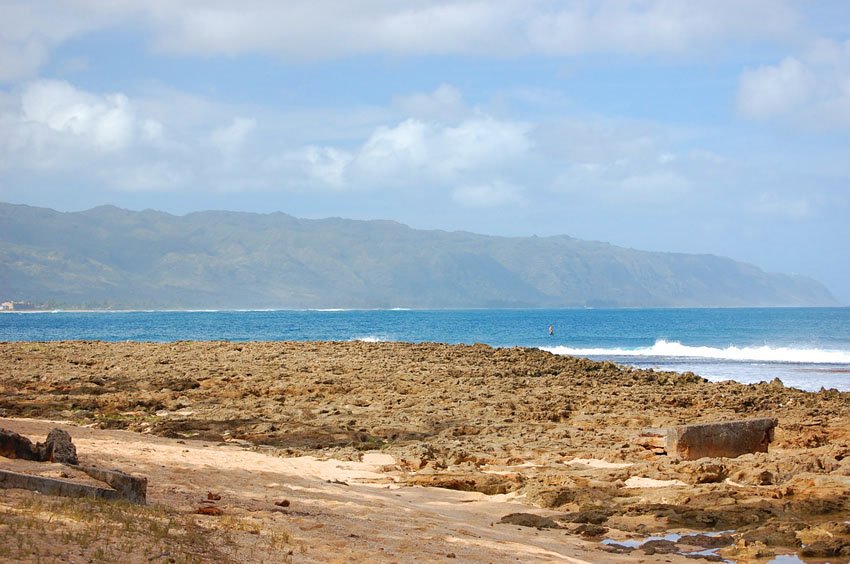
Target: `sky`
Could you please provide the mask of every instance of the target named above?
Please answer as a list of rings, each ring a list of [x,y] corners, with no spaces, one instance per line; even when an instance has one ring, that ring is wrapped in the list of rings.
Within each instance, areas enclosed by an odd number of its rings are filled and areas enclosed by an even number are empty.
[[[416,228],[469,231],[500,236],[563,235],[652,251],[717,254],[748,262],[768,271],[801,274],[821,280],[844,304],[850,299],[850,2],[771,0],[618,0],[614,1],[522,0],[244,0],[237,2],[214,0],[0,0],[0,201],[77,211],[108,203],[132,210],[153,209],[179,214],[211,209],[287,214],[308,218],[392,219]]]

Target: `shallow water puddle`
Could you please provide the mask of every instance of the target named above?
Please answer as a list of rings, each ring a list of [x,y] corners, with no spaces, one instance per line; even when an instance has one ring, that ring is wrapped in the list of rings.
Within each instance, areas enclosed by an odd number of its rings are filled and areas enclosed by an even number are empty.
[[[767,564],[805,564],[805,561],[801,560],[797,555],[793,554],[791,555],[781,555],[774,558],[770,560]]]
[[[687,545],[687,539],[691,537],[703,536],[712,537],[718,537],[722,535],[734,533],[734,529],[726,531],[684,534],[671,533],[661,536],[652,536],[641,539],[628,539],[624,540],[604,539],[601,544],[613,547],[620,547],[628,549],[637,549],[653,541],[666,541],[677,544],[681,542]],[[676,554],[694,558],[707,557],[715,561],[731,564],[735,564],[736,560],[723,559],[717,554],[721,547],[693,551],[683,550],[677,551]],[[802,560],[797,554],[784,554],[775,556],[766,562],[766,564],[807,564],[807,562],[831,562],[827,560]]]
[[[728,531],[684,534],[671,533],[661,536],[652,536],[642,539],[631,539],[619,541],[612,539],[604,539],[601,543],[608,546],[615,547],[621,547],[629,549],[637,549],[642,547],[648,543],[655,541],[664,541],[672,543],[678,543],[682,541],[686,544],[688,538],[701,536],[706,537],[717,537],[734,532],[730,530]],[[719,558],[717,552],[721,547],[698,550],[678,550],[674,552],[684,556],[695,557],[712,557]],[[734,561],[722,559],[718,561],[730,564],[734,564]]]

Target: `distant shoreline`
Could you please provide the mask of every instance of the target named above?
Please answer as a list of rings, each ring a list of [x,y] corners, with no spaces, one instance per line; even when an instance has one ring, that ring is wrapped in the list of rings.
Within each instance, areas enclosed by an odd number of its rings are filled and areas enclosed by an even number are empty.
[[[402,312],[408,311],[421,312],[432,311],[436,312],[477,311],[579,311],[583,310],[618,311],[664,310],[668,311],[707,310],[793,310],[819,309],[823,310],[850,309],[850,305],[824,306],[756,306],[670,306],[622,307],[580,307],[574,306],[552,307],[499,307],[495,308],[479,307],[427,307],[357,308],[243,308],[223,309],[167,308],[160,309],[134,308],[119,309],[101,308],[87,308],[83,309],[65,308],[10,310],[0,310],[0,314],[11,313],[15,314],[74,313],[239,313],[262,312],[315,312],[319,313],[356,312],[378,311],[385,312],[395,311]]]

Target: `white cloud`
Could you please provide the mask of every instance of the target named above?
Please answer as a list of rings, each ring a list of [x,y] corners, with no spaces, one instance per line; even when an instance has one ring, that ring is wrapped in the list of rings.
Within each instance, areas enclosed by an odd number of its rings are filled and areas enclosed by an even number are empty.
[[[463,186],[458,197],[471,202],[476,195],[484,196],[482,186],[488,186],[491,202],[507,202],[508,194],[514,190],[508,183],[482,184],[480,178],[492,178],[494,174],[507,173],[527,160],[533,148],[528,136],[530,125],[478,116],[451,127],[410,118],[394,126],[379,126],[357,147],[350,149],[312,145],[266,161],[266,166],[299,186],[313,182],[328,188],[365,189],[431,187]]]
[[[21,98],[22,119],[27,123],[45,127],[58,134],[71,135],[85,143],[107,152],[122,150],[130,143],[134,135],[135,117],[128,99],[124,94],[115,93],[99,96],[77,89],[65,81],[41,80],[29,84],[22,93]]]
[[[0,82],[10,82],[30,77],[48,60],[49,50],[43,42],[33,38],[23,41],[0,41]]]
[[[677,172],[669,170],[658,170],[643,174],[638,174],[624,178],[619,185],[619,195],[631,201],[642,201],[646,203],[679,200],[690,189],[690,182],[682,175]]]
[[[697,187],[705,184],[719,167],[728,168],[720,156],[704,151],[675,151],[679,134],[673,129],[666,129],[650,123],[625,120],[591,118],[566,120],[549,124],[540,134],[538,142],[563,163],[547,181],[553,197],[566,197],[572,200],[613,209],[624,209],[638,207],[685,207],[694,205]]]
[[[251,118],[235,117],[229,125],[214,129],[210,135],[209,142],[226,156],[232,158],[240,151],[250,135],[256,128],[257,124],[256,120]]]
[[[154,47],[161,52],[203,56],[218,55],[269,54],[291,61],[343,58],[367,54],[408,55],[456,54],[507,57],[530,54],[567,55],[595,52],[634,54],[674,54],[728,44],[728,40],[757,41],[793,28],[798,18],[790,3],[784,0],[721,0],[683,3],[676,0],[603,1],[599,2],[534,0],[436,0],[429,2],[415,0],[350,2],[346,0],[289,0],[285,2],[246,0],[239,2],[188,0],[179,2],[124,0],[105,2],[54,0],[27,2],[11,0],[0,4],[0,83],[30,78],[48,61],[52,49],[66,41],[93,31],[120,27],[146,30]]]
[[[801,62],[791,56],[774,66],[764,66],[743,72],[740,78],[737,104],[739,110],[746,118],[763,119],[781,115],[798,106],[808,98],[814,85],[815,77]]]
[[[759,214],[778,217],[782,219],[797,220],[795,221],[810,219],[815,215],[816,211],[815,206],[808,197],[802,196],[793,196],[781,195],[774,192],[760,193],[753,207],[754,211]]]
[[[37,80],[27,84],[18,92],[0,96],[0,167],[9,178],[23,178],[30,182],[43,182],[58,194],[69,184],[85,185],[93,190],[181,190],[191,185],[196,162],[174,152],[165,125],[141,111],[130,97],[120,92],[97,93],[83,90],[65,81]]]
[[[197,176],[191,167],[177,163],[161,161],[154,162],[124,163],[119,166],[106,168],[97,171],[100,181],[107,185],[116,187],[122,190],[130,192],[169,191],[179,191],[197,180]]]
[[[428,2],[411,0],[394,2],[370,1],[353,3],[339,0],[291,0],[283,4],[259,0],[236,3],[196,1],[149,3],[144,9],[160,49],[182,53],[231,55],[252,52],[272,53],[290,59],[314,59],[374,53],[405,55],[432,54],[488,54],[500,56],[533,53],[562,55],[597,51],[628,53],[670,53],[707,44],[722,44],[723,38],[734,37],[746,40],[772,36],[793,26],[798,17],[788,2],[763,0],[716,0],[710,3],[684,3],[672,0],[606,1],[591,3],[579,1],[447,0]]]
[[[728,0],[705,2],[682,2],[674,0],[640,1],[621,1],[613,0],[592,3],[582,2],[559,3],[551,10],[540,10],[531,16],[528,27],[530,44],[535,51],[548,54],[572,55],[596,51],[632,54],[667,53],[672,54],[708,44],[722,45],[722,38],[754,39],[760,37],[771,37],[791,28],[797,20],[796,14],[788,3],[765,0],[741,1]]]
[[[347,168],[353,159],[352,155],[348,152],[331,147],[320,147],[312,145],[306,147],[302,150],[290,153],[285,156],[285,160],[292,163],[309,177],[309,179],[317,181],[322,185],[334,188],[343,188],[346,181],[345,177]]]
[[[507,204],[517,204],[523,201],[520,188],[516,186],[500,180],[482,184],[468,185],[462,186],[454,190],[452,194],[452,199],[463,205],[470,207],[490,207],[501,206]]]
[[[93,2],[70,2],[58,0],[39,2],[29,2],[17,0],[11,0],[0,3],[0,82],[12,82],[32,78],[49,59],[51,50],[68,39],[93,30],[103,29],[121,20],[130,21],[134,10],[131,3],[114,2],[109,4]]]
[[[454,86],[447,84],[442,84],[434,91],[430,93],[418,93],[402,96],[396,96],[393,100],[395,105],[403,112],[415,118],[426,120],[447,121],[455,121],[468,114],[469,110],[464,103],[462,93]]]
[[[434,135],[434,127],[415,119],[409,119],[394,127],[383,126],[376,129],[363,145],[358,153],[356,167],[377,176],[388,176],[400,173],[413,172],[427,165],[430,157],[429,141]]]
[[[841,43],[830,40],[821,40],[797,57],[786,57],[777,64],[746,70],[740,75],[737,101],[739,112],[745,117],[753,119],[786,119],[805,127],[830,128],[850,126],[850,41]]]
[[[516,162],[525,156],[532,146],[527,134],[529,125],[518,122],[502,121],[487,117],[478,117],[463,121],[455,126],[443,126],[427,123],[411,118],[393,127],[380,127],[370,136],[357,153],[352,165],[357,174],[377,182],[397,182],[410,174],[419,175],[441,182],[456,182],[467,174],[497,170]]]

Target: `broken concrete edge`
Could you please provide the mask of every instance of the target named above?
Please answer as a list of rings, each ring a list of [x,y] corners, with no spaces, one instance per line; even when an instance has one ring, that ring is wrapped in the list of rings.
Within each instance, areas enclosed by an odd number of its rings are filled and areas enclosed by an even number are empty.
[[[80,484],[65,480],[25,474],[4,470],[0,470],[0,488],[10,489],[14,488],[35,491],[43,494],[67,497],[87,497],[112,501],[123,499],[117,491],[85,484]]]
[[[756,418],[752,419],[682,425],[661,429],[655,428],[642,430],[635,440],[635,444],[654,451],[658,454],[666,454],[671,457],[687,460],[709,457],[735,458],[744,454],[759,452],[767,452],[769,443],[773,441],[775,428],[778,424],[777,418]]]
[[[66,465],[83,472],[95,479],[103,481],[110,485],[112,489],[83,484],[63,479],[26,474],[0,469],[0,488],[15,488],[36,491],[43,494],[67,497],[85,497],[113,501],[122,500],[141,505],[146,504],[147,479],[128,475],[122,472],[75,465]]]
[[[147,478],[134,476],[118,470],[108,470],[90,466],[74,465],[67,465],[85,473],[91,477],[106,483],[120,494],[121,498],[133,503],[142,504],[146,504]]]

